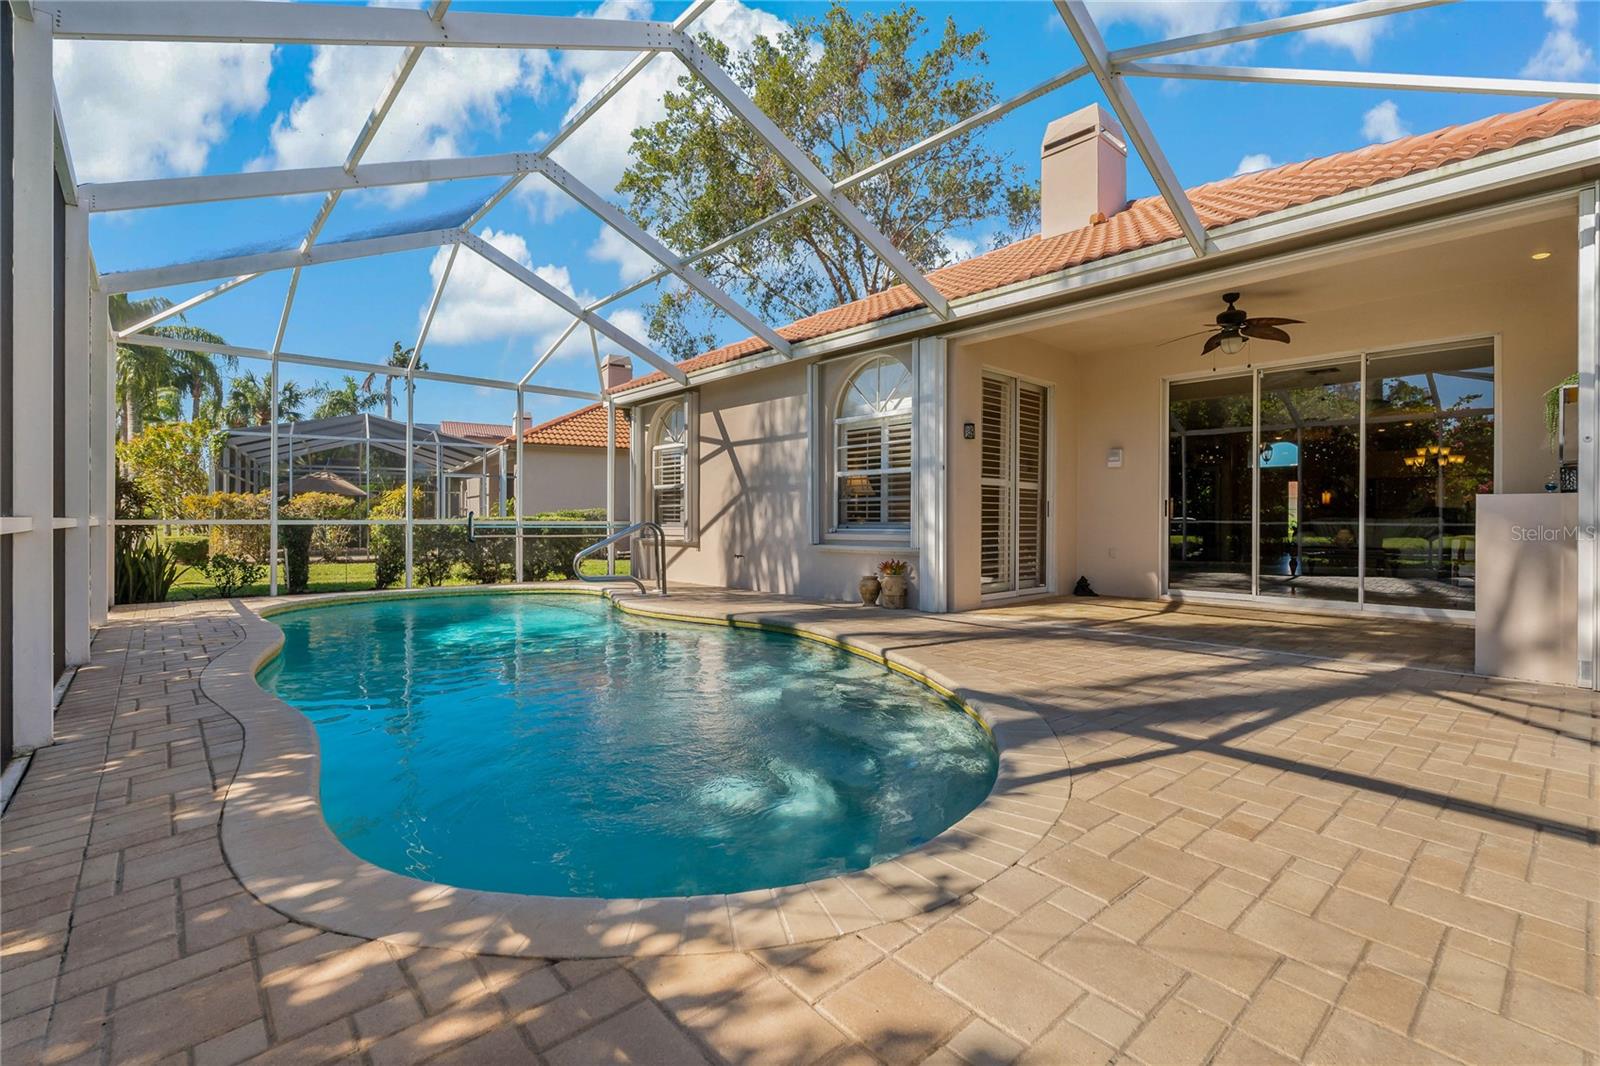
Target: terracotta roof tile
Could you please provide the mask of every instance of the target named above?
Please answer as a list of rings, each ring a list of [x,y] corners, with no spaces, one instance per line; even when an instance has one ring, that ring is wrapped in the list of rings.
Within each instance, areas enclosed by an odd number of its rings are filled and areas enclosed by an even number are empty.
[[[442,421],[440,425],[440,431],[448,435],[469,439],[488,439],[498,442],[508,439],[511,433],[511,426],[507,424],[492,424],[476,422]]]
[[[606,414],[601,404],[595,403],[531,427],[524,434],[524,443],[541,445],[605,448],[606,444]],[[624,449],[629,448],[629,421],[619,413],[617,424],[617,448]]]
[[[1600,101],[1565,100],[1372,146],[1212,182],[1186,191],[1207,228],[1243,221],[1577,129],[1600,124]],[[1181,232],[1160,196],[1137,200],[1105,222],[1046,238],[1035,235],[991,252],[930,272],[929,279],[950,300],[973,295],[1181,237]],[[922,307],[922,301],[904,284],[780,327],[777,332],[792,342],[806,341]],[[687,373],[731,362],[768,349],[766,343],[752,336],[679,363]],[[667,379],[659,370],[625,382],[610,391],[625,391]]]

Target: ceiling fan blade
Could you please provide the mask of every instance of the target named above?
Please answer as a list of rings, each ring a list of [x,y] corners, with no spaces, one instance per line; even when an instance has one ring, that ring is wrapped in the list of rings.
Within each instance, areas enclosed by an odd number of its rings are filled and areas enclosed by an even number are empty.
[[[1215,332],[1215,327],[1209,327],[1209,328],[1196,331],[1192,333],[1179,336],[1161,343],[1157,346],[1164,346],[1168,345],[1192,338],[1192,337]]]
[[[1264,325],[1271,326],[1278,326],[1290,324],[1303,324],[1303,320],[1298,320],[1287,318],[1280,318],[1264,317],[1262,318],[1251,318],[1246,321],[1250,324]]]
[[[1205,343],[1202,350],[1202,354],[1206,354],[1211,352],[1220,346],[1221,342],[1221,335],[1219,333],[1211,335]]]
[[[1251,320],[1242,327],[1241,332],[1244,336],[1255,339],[1264,339],[1287,343],[1291,341],[1290,336],[1282,330],[1270,325],[1263,324],[1258,320]]]

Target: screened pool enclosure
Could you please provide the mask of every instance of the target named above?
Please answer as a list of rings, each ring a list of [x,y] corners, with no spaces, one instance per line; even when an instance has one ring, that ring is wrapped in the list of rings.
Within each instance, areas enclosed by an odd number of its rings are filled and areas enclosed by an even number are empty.
[[[87,662],[92,628],[106,619],[114,583],[118,345],[204,353],[258,370],[267,384],[265,409],[233,429],[198,491],[251,488],[266,508],[260,517],[187,516],[179,502],[126,525],[205,528],[234,521],[266,531],[269,591],[280,592],[280,546],[305,480],[316,477],[328,495],[358,502],[358,516],[327,521],[400,529],[405,553],[400,586],[416,585],[420,530],[460,520],[450,486],[479,478],[476,498],[498,500],[523,574],[524,521],[539,510],[515,482],[500,486],[487,463],[417,422],[416,391],[445,383],[478,389],[492,420],[523,426],[533,397],[606,405],[613,450],[619,409],[602,385],[601,357],[619,352],[683,385],[683,369],[604,312],[662,282],[695,292],[775,362],[825,353],[830,341],[773,326],[701,271],[707,258],[804,211],[822,212],[855,235],[907,292],[908,310],[873,327],[886,340],[959,328],[969,297],[948,298],[852,200],[852,193],[1073,83],[1091,87],[1111,110],[1175,223],[1175,235],[1140,262],[1208,262],[1244,247],[1236,235],[1208,233],[1133,95],[1138,79],[1174,79],[1551,98],[1600,98],[1594,85],[1522,79],[1212,65],[1204,50],[1437,6],[1445,0],[1362,0],[1111,50],[1083,2],[1056,0],[1052,17],[1066,33],[1033,45],[1061,50],[1059,73],[844,173],[827,173],[767,115],[695,35],[714,0],[694,0],[670,22],[470,10],[437,0],[423,8],[245,1],[220,3],[11,0],[0,8],[4,131],[4,403],[0,405],[0,609],[4,610],[6,724],[22,748],[50,742],[50,690],[71,666]],[[1404,582],[1394,594],[1454,604],[1470,587],[1471,547],[1462,543],[1458,484],[1477,477],[1492,424],[1466,399],[1476,361],[1389,367],[1374,353],[1317,383],[1255,379],[1210,384],[1211,423],[1184,427],[1173,440],[1196,455],[1173,464],[1188,508],[1176,536],[1173,575],[1267,597],[1316,577],[1327,596],[1391,596],[1380,576]],[[340,164],[80,184],[51,69],[57,41],[121,41],[391,48],[399,59],[378,98],[347,101],[352,115],[365,115]],[[788,201],[766,218],[695,248],[672,248],[551,157],[651,63],[667,63],[699,84],[770,153]],[[490,154],[368,162],[365,157],[399,98],[429,89],[413,72],[430,49],[503,49],[624,54],[628,60],[534,148]],[[422,250],[444,260],[403,366],[285,345],[297,300],[317,290],[318,268]],[[423,354],[450,277],[469,259],[512,281],[562,316],[560,336],[517,377],[429,369]],[[296,196],[313,198],[292,239],[133,269],[100,270],[89,242],[90,215]],[[616,292],[581,300],[484,239],[495,210],[532,175],[654,265]],[[284,384],[304,368],[396,379],[394,417],[312,431],[283,411]],[[151,330],[267,276],[287,283],[269,345],[252,346],[165,337]],[[469,208],[352,233],[328,227],[342,196],[355,191],[472,180],[493,182],[493,191]],[[1589,470],[1595,457],[1595,310],[1589,306],[1580,349],[1579,417]],[[563,344],[586,333],[596,372],[594,387],[558,388],[542,372]],[[112,297],[206,288],[132,322],[111,325]],[[1206,486],[1198,455],[1210,448],[1245,456],[1246,480]],[[1378,399],[1430,375],[1462,386],[1383,409]],[[1592,540],[1582,547],[1585,641],[1593,645],[1596,551]],[[592,537],[626,524],[633,509],[608,472],[605,512]],[[1253,461],[1263,443],[1299,449],[1300,477]],[[900,476],[892,425],[864,478]],[[399,514],[374,519],[366,500],[399,487]],[[1026,559],[995,566],[994,581],[1026,584]],[[1597,524],[1597,491],[1584,482],[1581,522]],[[832,504],[851,514],[860,484],[847,479]],[[1320,409],[1297,399],[1308,388],[1324,396]],[[1423,460],[1384,472],[1393,458]]]

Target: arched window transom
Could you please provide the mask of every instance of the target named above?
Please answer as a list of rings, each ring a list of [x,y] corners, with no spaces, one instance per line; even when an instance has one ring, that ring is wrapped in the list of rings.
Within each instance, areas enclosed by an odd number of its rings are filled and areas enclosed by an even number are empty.
[[[915,388],[909,368],[899,360],[885,357],[868,363],[859,369],[844,386],[834,421],[835,466],[834,475],[835,527],[842,529],[909,528],[911,507],[912,421]]]

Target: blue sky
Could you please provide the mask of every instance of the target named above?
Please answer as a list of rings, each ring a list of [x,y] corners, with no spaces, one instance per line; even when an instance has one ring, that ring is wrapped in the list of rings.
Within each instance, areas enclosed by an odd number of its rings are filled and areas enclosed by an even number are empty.
[[[56,79],[80,182],[337,164],[398,59],[397,50],[65,42],[58,46]],[[1305,159],[1540,103],[1529,98],[1139,80],[1132,87],[1181,180],[1190,186],[1248,169]],[[1594,81],[1600,2],[1470,1],[1230,47],[1218,55],[1177,55],[1169,60]],[[461,49],[428,54],[413,74],[366,160],[475,154],[537,147],[627,59],[616,55],[523,53]],[[428,250],[305,270],[284,347],[293,352],[378,362],[397,340],[412,344],[442,260]],[[463,250],[424,357],[434,369],[516,380],[569,319]],[[302,197],[95,215],[91,236],[98,267],[106,272],[194,259],[302,235],[321,199]],[[581,299],[602,296],[639,276],[647,262],[587,213],[532,178],[481,222],[476,231]],[[1051,4],[1029,0],[918,4],[929,20],[988,30],[989,75],[1002,99],[1077,63],[1076,53]],[[650,117],[681,68],[664,56],[554,157],[589,183],[609,193],[626,162],[628,131]],[[1111,48],[1307,9],[1312,3],[1230,2],[1105,2],[1090,5]],[[477,205],[499,184],[487,179],[346,196],[333,214],[322,240]],[[285,272],[256,279],[194,311],[188,319],[244,346],[269,348],[289,276]],[[1039,140],[1047,121],[1100,98],[1092,81],[1084,78],[989,125],[984,138],[1037,178]],[[721,0],[697,24],[736,44],[823,9],[820,4]],[[418,418],[510,422],[512,394],[424,382],[418,389]],[[587,334],[582,330],[538,376],[541,383],[586,388],[595,384]],[[687,5],[606,0],[603,16],[672,19]],[[595,4],[458,2],[454,8],[595,14]],[[612,305],[614,321],[640,336],[646,292]],[[1155,188],[1135,157],[1129,160],[1129,196],[1150,195]],[[571,408],[573,401],[530,397],[529,411],[541,419]],[[958,247],[986,248],[992,226],[956,235]],[[208,283],[165,291],[176,300],[209,287]],[[722,321],[722,340],[739,339],[746,331]],[[338,375],[295,372],[304,381]]]

